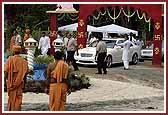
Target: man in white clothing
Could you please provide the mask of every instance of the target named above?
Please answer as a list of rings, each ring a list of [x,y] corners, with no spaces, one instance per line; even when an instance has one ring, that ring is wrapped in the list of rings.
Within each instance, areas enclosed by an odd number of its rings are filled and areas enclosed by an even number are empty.
[[[94,37],[91,33],[91,37],[89,42],[91,43],[97,40],[96,37]]]
[[[124,35],[126,36],[124,36],[126,40],[125,41],[124,43],[118,44],[116,45],[123,46],[123,53],[122,58],[124,65],[124,70],[128,70],[129,68],[129,59],[130,51],[130,47],[132,43],[129,39],[127,34]]]
[[[42,32],[42,37],[40,39],[38,49],[41,49],[41,53],[42,55],[46,55],[48,52],[50,48],[50,38],[47,36],[46,36],[45,32]]]
[[[15,45],[20,45],[20,47],[22,43],[22,39],[20,34],[18,33],[20,33],[20,29],[18,28],[16,28],[16,34]]]
[[[64,48],[65,46],[64,51],[64,60],[68,59],[67,58],[67,49],[69,38],[68,40],[67,34],[69,33],[64,33],[63,41],[64,43]]]

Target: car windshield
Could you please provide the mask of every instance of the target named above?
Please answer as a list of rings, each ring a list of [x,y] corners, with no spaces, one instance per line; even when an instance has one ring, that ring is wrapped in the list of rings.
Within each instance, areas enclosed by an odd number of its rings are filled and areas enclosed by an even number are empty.
[[[116,40],[102,40],[106,42],[107,48],[114,48],[115,44],[116,44]]]
[[[107,48],[114,48],[115,44],[116,44],[116,40],[102,40],[106,42]],[[91,43],[88,47],[96,47],[98,42],[99,41],[95,41]]]
[[[95,41],[90,44],[89,45],[88,47],[96,47],[98,42],[99,41]]]

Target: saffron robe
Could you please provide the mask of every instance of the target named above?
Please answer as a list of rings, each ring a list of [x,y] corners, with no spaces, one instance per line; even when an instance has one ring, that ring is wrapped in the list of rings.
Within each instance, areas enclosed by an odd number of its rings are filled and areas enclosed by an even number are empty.
[[[28,71],[28,65],[27,61],[22,58],[18,55],[13,55],[15,56],[10,56],[4,66],[4,72],[7,72],[7,84],[8,100],[8,111],[19,111],[21,110],[22,98],[22,89],[24,85],[24,78],[26,74]]]
[[[59,60],[56,64],[54,63],[50,64],[47,69],[47,77],[51,76],[51,77],[55,78],[55,79],[57,83],[52,83],[50,84],[49,97],[49,105],[50,111],[64,111],[65,109],[66,98],[68,87],[67,83],[62,82],[62,81],[67,79],[68,73],[68,64],[61,60]]]

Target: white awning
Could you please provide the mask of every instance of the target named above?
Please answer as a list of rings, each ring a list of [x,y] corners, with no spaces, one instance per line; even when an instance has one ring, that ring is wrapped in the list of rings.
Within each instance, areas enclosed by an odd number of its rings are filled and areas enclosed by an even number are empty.
[[[102,31],[100,32],[106,33],[104,32],[111,33],[117,33],[124,34],[128,34],[132,32],[134,35],[135,33],[137,37],[138,35],[138,31],[133,30],[120,26],[113,24],[109,25],[99,27],[96,27],[100,30]]]
[[[59,31],[77,31],[78,23],[73,23],[75,24],[72,24],[64,26],[58,28]],[[90,32],[97,32],[102,31],[97,28],[93,26],[87,25],[87,31]]]

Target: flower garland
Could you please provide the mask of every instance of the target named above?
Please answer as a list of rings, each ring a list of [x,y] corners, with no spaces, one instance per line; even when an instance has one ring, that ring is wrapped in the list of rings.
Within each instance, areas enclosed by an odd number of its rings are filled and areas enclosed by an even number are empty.
[[[73,17],[73,14],[72,16],[69,12],[69,15],[67,12],[67,16],[70,17],[68,18],[74,21],[78,19],[78,14],[77,17]]]
[[[137,9],[137,15],[140,20],[142,20],[144,17],[145,22],[148,23],[149,23],[149,32],[151,29],[151,16],[147,21],[146,17],[146,15],[147,14],[143,13],[141,18]]]
[[[142,16],[141,18],[137,9],[137,15],[140,20],[143,19],[143,18],[145,14],[144,12],[142,15]]]
[[[65,13],[64,13],[60,15],[57,15],[57,17],[58,21],[62,20],[65,16]]]
[[[130,16],[130,8],[128,11],[128,15],[126,14],[123,8],[121,8],[124,15],[128,18],[128,22],[129,22],[131,17],[134,16],[135,12],[135,10]]]
[[[101,14],[99,13],[101,12],[99,12],[97,17],[93,15],[93,17],[96,21],[97,20],[99,19]]]
[[[103,14],[101,11],[100,13],[103,17],[106,13],[106,8]]]
[[[114,10],[114,17],[112,17],[108,9],[107,8],[108,15],[114,22],[115,24],[115,20],[118,19],[119,15],[120,16],[122,8],[121,10],[120,8],[120,11],[116,17],[115,16],[115,7]]]
[[[103,13],[100,11],[98,12],[98,16],[97,17],[93,15],[93,26],[95,21],[95,20],[99,20],[100,16],[104,16],[107,12],[108,16],[114,21],[115,24],[115,20],[118,19],[119,15],[120,17],[121,11],[124,15],[125,16],[128,18],[128,22],[129,22],[131,17],[133,17],[136,13],[138,17],[141,21],[144,17],[145,22],[148,23],[149,23],[149,32],[151,29],[150,30],[151,26],[151,17],[147,20],[145,12],[144,14],[143,12],[142,17],[140,17],[140,15],[138,11],[139,10],[134,11],[131,15],[130,9],[129,8],[128,13],[127,15],[123,8],[121,8],[117,16],[116,15],[116,11],[114,7],[114,14],[112,17],[108,8],[104,10],[106,11]]]
[[[70,19],[74,21],[78,19],[78,15],[74,14],[76,15],[69,13],[70,14],[64,13],[60,14],[58,14],[57,17],[58,21],[63,20],[66,16]]]

